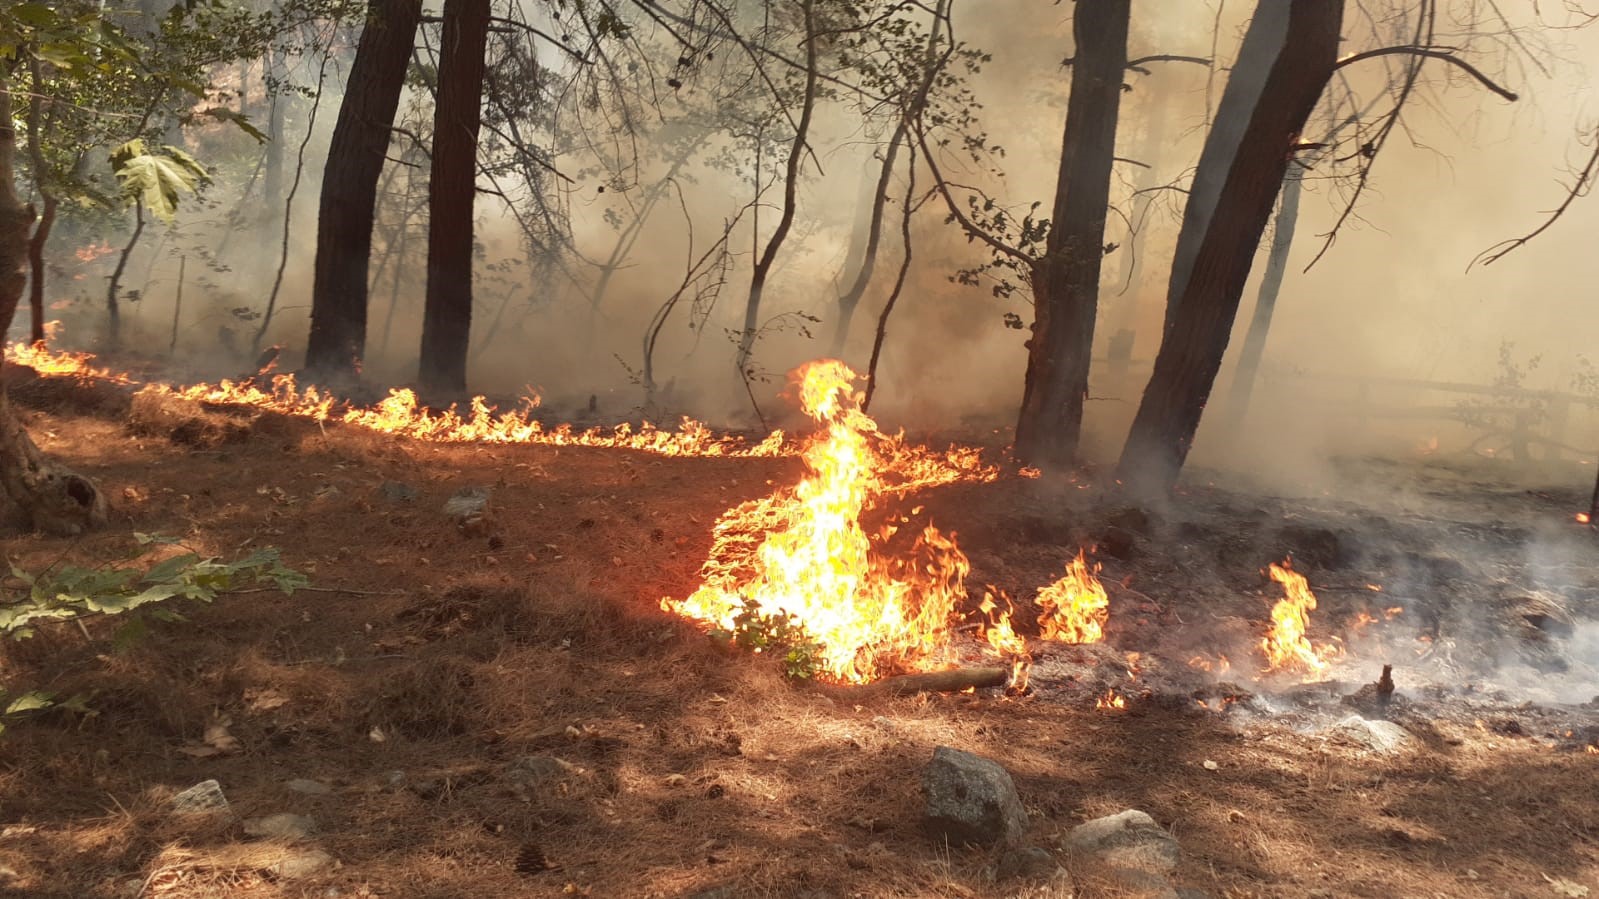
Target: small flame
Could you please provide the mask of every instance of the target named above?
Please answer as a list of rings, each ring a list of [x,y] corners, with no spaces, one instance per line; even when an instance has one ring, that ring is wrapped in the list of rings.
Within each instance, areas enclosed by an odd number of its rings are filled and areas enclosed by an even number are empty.
[[[1226,675],[1230,670],[1230,660],[1224,655],[1218,654],[1216,662],[1213,663],[1201,653],[1190,658],[1187,663],[1191,668],[1207,672],[1213,672],[1219,675]]]
[[[1285,587],[1285,598],[1277,602],[1271,612],[1272,626],[1262,645],[1267,660],[1269,672],[1283,671],[1303,674],[1308,679],[1320,674],[1328,665],[1328,657],[1337,653],[1335,648],[1314,649],[1308,637],[1309,615],[1318,605],[1304,576],[1292,570],[1290,560],[1281,565],[1271,564],[1269,570],[1271,578]]]
[[[1584,512],[1579,512],[1574,515],[1575,519],[1578,523],[1586,525],[1591,523],[1591,514]]]
[[[1594,745],[1590,744],[1585,747],[1585,753],[1590,754],[1599,755],[1599,745]]]
[[[29,344],[19,342],[6,345],[4,349],[4,362],[31,367],[43,377],[70,377],[81,381],[102,380],[120,384],[133,384],[133,379],[126,374],[95,366],[90,362],[95,358],[91,353],[58,351],[49,349],[44,342]],[[47,334],[53,337],[56,329],[53,322],[47,324]]]
[[[979,608],[984,614],[986,620],[979,622],[979,634],[999,656],[1012,660],[1012,672],[1009,689],[1014,692],[1025,692],[1033,662],[1024,638],[1016,633],[1012,625],[1013,607],[1010,598],[1001,591],[997,595],[1004,603],[1004,611],[1000,610],[993,591],[986,591]]]
[[[1062,578],[1039,591],[1036,601],[1042,610],[1039,619],[1041,635],[1044,639],[1070,643],[1094,643],[1103,640],[1103,627],[1108,618],[1108,596],[1097,575],[1099,565],[1090,571],[1080,550]]]
[[[1107,710],[1121,710],[1126,708],[1126,702],[1124,697],[1116,693],[1114,689],[1108,689],[1105,694],[1096,700],[1096,709]]]

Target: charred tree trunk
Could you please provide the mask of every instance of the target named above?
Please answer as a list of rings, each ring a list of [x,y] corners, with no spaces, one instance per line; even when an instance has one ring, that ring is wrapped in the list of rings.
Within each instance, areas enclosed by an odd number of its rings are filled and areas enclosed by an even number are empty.
[[[383,168],[390,135],[421,12],[421,0],[368,0],[368,19],[360,40],[328,152],[320,198],[310,332],[305,366],[317,377],[354,378],[363,355],[367,328],[367,280],[377,184]]]
[[[52,178],[42,151],[43,85],[39,60],[34,56],[30,61],[32,95],[30,99],[27,116],[28,146],[34,181],[42,201],[42,214],[34,229],[28,245],[29,272],[30,343],[39,344],[45,342],[44,319],[44,283],[45,275],[44,250],[55,222],[58,200],[52,186]]]
[[[457,393],[465,390],[472,310],[473,215],[477,168],[476,163],[490,0],[447,0],[444,5],[429,198],[428,270],[419,369],[419,384],[426,393]]]
[[[1076,457],[1086,396],[1103,256],[1103,245],[1120,102],[1127,59],[1130,0],[1099,0],[1077,4],[1073,25],[1076,50],[1055,202],[1044,256],[1032,266],[1035,314],[1022,404],[1017,424],[1016,455],[1025,464],[1058,469],[1071,465]]]
[[[1284,182],[1276,216],[1275,229],[1267,258],[1267,264],[1257,296],[1257,300],[1234,377],[1227,415],[1235,427],[1241,426],[1245,419],[1285,272],[1295,232],[1302,185],[1303,172],[1293,166]]]
[[[1281,39],[1268,46],[1264,58],[1240,59],[1240,65],[1263,65],[1269,70],[1256,101],[1243,114],[1248,117],[1235,153],[1217,164],[1226,166],[1223,184],[1181,293],[1170,298],[1173,315],[1118,466],[1120,479],[1136,497],[1152,498],[1166,495],[1174,485],[1190,448],[1222,361],[1253,258],[1300,133],[1335,67],[1343,5],[1319,0],[1290,0]],[[1272,26],[1260,13],[1278,4],[1264,4],[1244,41],[1249,45],[1257,27]]]
[[[10,407],[0,378],[0,491],[19,509],[26,525],[52,534],[75,535],[105,523],[106,501],[92,481],[51,463],[38,449]],[[16,145],[10,94],[0,82],[0,338],[9,331],[24,290],[31,232],[35,217],[33,207],[23,203],[16,191],[14,166]]]

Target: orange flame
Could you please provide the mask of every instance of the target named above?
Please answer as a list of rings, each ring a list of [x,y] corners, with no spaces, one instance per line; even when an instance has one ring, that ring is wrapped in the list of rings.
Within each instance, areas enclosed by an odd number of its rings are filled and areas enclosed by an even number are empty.
[[[1094,643],[1103,639],[1103,627],[1108,618],[1108,596],[1097,576],[1098,566],[1091,572],[1088,568],[1082,551],[1069,563],[1065,576],[1038,592],[1036,600],[1041,609],[1039,621],[1041,635],[1044,639],[1070,643]]]
[[[1274,563],[1269,566],[1270,577],[1285,587],[1285,598],[1277,602],[1271,612],[1272,628],[1261,643],[1267,659],[1269,672],[1284,671],[1302,674],[1309,678],[1320,674],[1328,665],[1328,657],[1337,653],[1335,648],[1326,647],[1317,651],[1308,639],[1309,613],[1316,608],[1317,602],[1304,577],[1291,569],[1291,562],[1286,561],[1280,566]]]
[[[985,615],[985,620],[979,622],[979,634],[997,654],[1012,661],[1012,672],[1009,687],[1012,691],[1022,691],[1026,689],[1033,659],[1027,649],[1025,638],[1015,632],[1011,622],[1013,610],[1010,598],[1000,591],[998,597],[1004,601],[1005,609],[1000,611],[993,592],[986,591],[979,608]]]
[[[49,349],[43,342],[31,344],[17,342],[4,346],[4,362],[31,367],[41,375],[48,377],[71,377],[81,380],[103,380],[120,384],[134,383],[132,378],[126,374],[95,366],[90,363],[94,357],[91,353],[57,351]],[[53,336],[55,328],[48,327],[57,323],[47,323],[47,332]]]
[[[1096,709],[1109,710],[1121,710],[1126,708],[1126,702],[1124,697],[1116,693],[1114,689],[1108,689],[1105,694],[1096,700]]]
[[[970,564],[953,539],[927,524],[908,555],[889,556],[878,549],[860,524],[861,514],[885,496],[928,484],[990,475],[952,458],[908,447],[900,436],[886,437],[859,407],[861,396],[853,387],[858,376],[840,361],[821,359],[797,370],[801,406],[822,429],[801,448],[809,472],[796,486],[730,509],[716,522],[711,553],[701,570],[702,585],[684,600],[663,599],[663,609],[728,629],[742,608],[795,620],[816,645],[820,674],[839,682],[862,683],[898,668],[926,669],[946,657],[950,627]]]
[[[1576,521],[1581,524],[1591,524],[1591,514],[1583,512],[1579,512],[1574,515]]]

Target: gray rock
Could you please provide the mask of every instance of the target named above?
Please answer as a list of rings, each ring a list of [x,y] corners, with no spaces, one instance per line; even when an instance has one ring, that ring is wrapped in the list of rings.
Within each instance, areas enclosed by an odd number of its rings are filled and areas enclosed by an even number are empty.
[[[419,495],[418,491],[414,488],[401,482],[389,480],[382,483],[377,490],[378,495],[387,501],[397,503],[414,501]]]
[[[1331,727],[1331,732],[1349,739],[1361,745],[1370,751],[1382,754],[1390,754],[1404,749],[1412,740],[1408,732],[1398,725],[1386,720],[1370,720],[1357,715],[1351,715]]]
[[[1053,855],[1046,850],[1038,847],[1019,847],[1007,850],[1001,857],[996,867],[995,876],[997,880],[1021,879],[1036,880],[1044,880],[1052,876],[1058,867]]]
[[[302,778],[295,778],[285,782],[285,787],[290,791],[307,795],[328,795],[333,792],[332,787],[320,781]]]
[[[461,524],[470,520],[483,517],[487,512],[491,489],[486,487],[468,487],[457,491],[444,505],[443,512]]]
[[[292,841],[306,839],[315,828],[315,822],[309,817],[288,813],[279,813],[261,817],[246,819],[243,824],[244,833],[252,837]]]
[[[282,859],[268,867],[268,872],[286,880],[303,878],[333,864],[334,858],[323,850],[314,848],[287,853]]]
[[[1070,853],[1106,863],[1166,873],[1174,869],[1180,858],[1180,848],[1176,840],[1147,814],[1137,810],[1127,810],[1117,814],[1096,819],[1077,826],[1067,834],[1063,846]]]
[[[180,814],[209,813],[230,813],[231,808],[218,782],[214,778],[196,784],[174,796],[171,801],[172,812]]]
[[[1026,814],[1009,773],[995,761],[952,748],[940,746],[935,748],[932,762],[923,773],[923,787],[926,798],[924,825],[934,836],[959,844],[1014,843],[1025,833],[1028,825]]]

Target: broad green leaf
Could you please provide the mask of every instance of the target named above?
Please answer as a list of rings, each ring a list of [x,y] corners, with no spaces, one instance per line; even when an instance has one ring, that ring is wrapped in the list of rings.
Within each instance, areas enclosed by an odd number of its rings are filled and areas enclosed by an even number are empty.
[[[170,558],[156,564],[141,578],[142,582],[147,584],[168,583],[199,561],[199,557],[193,553],[184,553]]]
[[[47,708],[53,705],[52,694],[39,691],[30,691],[19,696],[8,704],[4,714],[10,715]]]
[[[206,176],[205,169],[192,157],[176,147],[162,147],[160,153],[151,153],[141,139],[134,139],[116,148],[111,155],[112,168],[122,187],[125,198],[143,202],[153,215],[164,222],[170,222],[175,215],[180,194],[194,191]]]

